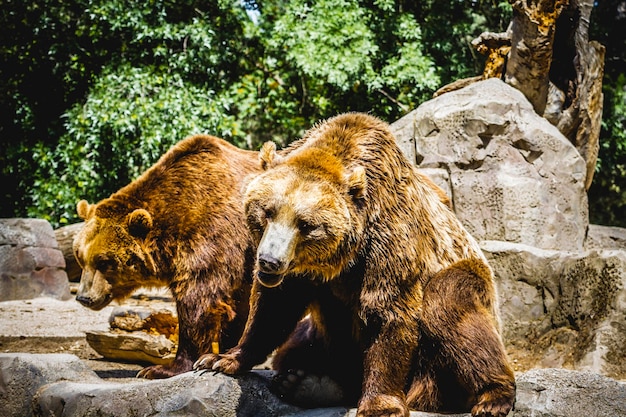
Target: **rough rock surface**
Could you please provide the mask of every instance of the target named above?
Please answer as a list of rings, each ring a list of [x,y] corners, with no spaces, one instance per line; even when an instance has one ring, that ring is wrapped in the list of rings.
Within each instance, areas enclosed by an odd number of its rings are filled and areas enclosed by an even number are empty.
[[[163,364],[168,364],[174,359],[176,351],[176,344],[163,335],[153,335],[143,331],[135,331],[131,332],[119,331],[88,331],[86,334],[86,339],[90,346],[97,352],[108,359],[133,362],[138,363]]]
[[[24,417],[35,415],[76,417],[90,415],[123,417],[138,416],[185,416],[326,417],[355,416],[355,409],[340,407],[306,410],[284,403],[269,391],[269,371],[256,371],[234,378],[219,374],[189,372],[166,380],[154,381],[139,380],[124,383],[104,382],[77,358],[71,355],[0,354],[0,408],[7,417],[17,416]],[[516,408],[509,416],[516,417],[578,417],[582,415],[598,417],[617,417],[626,415],[626,384],[596,374],[558,369],[537,369],[518,375],[518,390]],[[412,412],[411,417],[431,417],[440,415],[433,413]],[[470,414],[456,414],[457,417],[468,417]]]
[[[626,229],[624,228],[595,225],[589,225],[588,235],[585,244],[586,248],[591,249],[611,249],[626,250]]]
[[[527,99],[516,89],[495,78],[491,78],[459,90],[444,94],[424,103],[406,116],[391,125],[405,154],[421,168],[429,169],[428,175],[450,193],[456,213],[473,236],[480,240],[499,240],[525,244],[543,249],[578,250],[583,248],[588,221],[587,197],[585,190],[586,163],[576,149],[551,123],[536,114]]]
[[[592,371],[620,379],[626,379],[626,278],[626,250],[594,250],[573,252],[544,250],[525,245],[498,241],[483,241],[481,245],[497,277],[503,327],[503,336],[513,356],[523,357],[530,366],[563,367]]]
[[[626,384],[593,373],[573,371],[561,369],[535,369],[520,375],[517,381],[518,386],[515,410],[507,417],[572,417],[576,416],[597,417],[626,417]]]
[[[23,299],[29,299],[42,296],[47,296],[63,300],[70,298],[69,282],[65,269],[65,263],[62,252],[59,250],[52,227],[46,220],[38,219],[0,219],[0,301]]]

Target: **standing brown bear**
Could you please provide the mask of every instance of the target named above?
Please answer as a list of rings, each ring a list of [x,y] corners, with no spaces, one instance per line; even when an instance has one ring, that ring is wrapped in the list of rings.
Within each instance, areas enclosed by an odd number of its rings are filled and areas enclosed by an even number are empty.
[[[139,287],[168,286],[175,300],[179,324],[179,343],[176,356],[171,364],[151,366],[140,371],[138,376],[148,378],[165,378],[191,370],[194,362],[201,355],[215,350],[217,346],[227,348],[236,344],[243,330],[248,313],[254,251],[245,220],[241,190],[248,175],[260,172],[257,152],[241,150],[216,137],[200,135],[183,140],[174,146],[136,180],[93,206],[83,200],[78,203],[77,212],[86,223],[74,240],[75,256],[83,271],[76,299],[89,308],[99,310],[114,300],[124,299]]]
[[[283,156],[276,155],[273,144],[265,145],[261,152],[262,165],[268,170],[250,182],[245,195],[247,222],[257,246],[256,279],[252,289],[250,317],[238,345],[223,355],[206,354],[196,364],[195,369],[211,369],[231,374],[247,371],[279,346],[273,363],[283,384],[297,390],[301,375],[314,374],[330,376],[340,387],[346,399],[358,399],[358,416],[409,416],[409,408],[426,411],[455,412],[470,410],[473,416],[506,416],[515,402],[515,380],[500,337],[493,274],[474,239],[466,231],[433,185],[403,157],[387,124],[373,117],[359,113],[336,116],[312,129]]]

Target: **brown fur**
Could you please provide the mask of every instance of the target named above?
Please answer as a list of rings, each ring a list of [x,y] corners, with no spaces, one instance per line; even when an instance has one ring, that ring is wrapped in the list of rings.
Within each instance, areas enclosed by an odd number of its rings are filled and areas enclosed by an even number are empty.
[[[404,158],[386,124],[365,114],[344,114],[316,126],[278,158],[273,146],[264,147],[260,156],[267,171],[250,182],[245,195],[247,221],[257,248],[257,279],[253,285],[250,316],[238,346],[222,355],[204,355],[196,364],[196,368],[209,368],[228,373],[242,372],[265,359],[266,355],[279,346],[274,362],[279,382],[289,384],[290,369],[330,375],[341,387],[346,400],[358,399],[358,416],[409,416],[409,407],[433,411],[471,411],[474,416],[506,416],[515,401],[515,382],[499,333],[493,274],[474,239],[468,234],[450,208],[448,199]]]
[[[245,225],[241,191],[248,175],[259,173],[258,153],[239,149],[218,138],[198,134],[179,142],[139,178],[104,200],[92,205],[83,200],[77,206],[78,213],[86,222],[74,241],[75,256],[83,269],[77,300],[89,308],[99,310],[114,300],[122,300],[139,287],[169,286],[175,300],[179,323],[179,345],[175,360],[171,364],[146,367],[138,375],[147,378],[166,378],[192,369],[193,362],[202,354],[212,351],[212,343],[217,342],[222,349],[235,346],[247,317],[253,258],[250,235]]]

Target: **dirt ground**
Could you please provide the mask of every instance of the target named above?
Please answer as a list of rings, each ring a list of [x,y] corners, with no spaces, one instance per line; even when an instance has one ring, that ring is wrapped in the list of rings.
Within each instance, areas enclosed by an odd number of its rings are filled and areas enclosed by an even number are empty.
[[[71,353],[85,361],[101,378],[125,379],[134,377],[146,364],[114,362],[105,359],[90,347],[85,338],[85,331],[105,331],[109,330],[109,317],[115,306],[149,307],[158,309],[165,308],[174,309],[174,304],[167,292],[163,291],[139,291],[121,304],[112,304],[99,311],[91,311],[72,299],[65,301],[42,297],[29,300],[19,300],[0,302],[0,352],[49,353]]]

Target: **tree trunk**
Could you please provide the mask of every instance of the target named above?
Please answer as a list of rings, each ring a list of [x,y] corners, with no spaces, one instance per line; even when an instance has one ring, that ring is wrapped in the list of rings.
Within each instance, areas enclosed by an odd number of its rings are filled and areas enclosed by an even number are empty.
[[[568,0],[539,0],[535,3],[531,0],[515,0],[511,1],[513,8],[513,18],[511,24],[511,49],[505,71],[505,82],[521,91],[531,103],[538,114],[543,115],[546,106],[549,87],[549,74],[552,61],[554,39],[557,19]]]
[[[564,10],[557,23],[557,30],[554,48],[555,54],[549,78],[559,90],[563,98],[563,103],[559,111],[547,117],[574,145],[586,161],[587,167],[586,188],[589,189],[593,178],[599,147],[603,99],[602,84],[605,48],[597,42],[588,40],[589,22],[594,0],[572,0]]]

